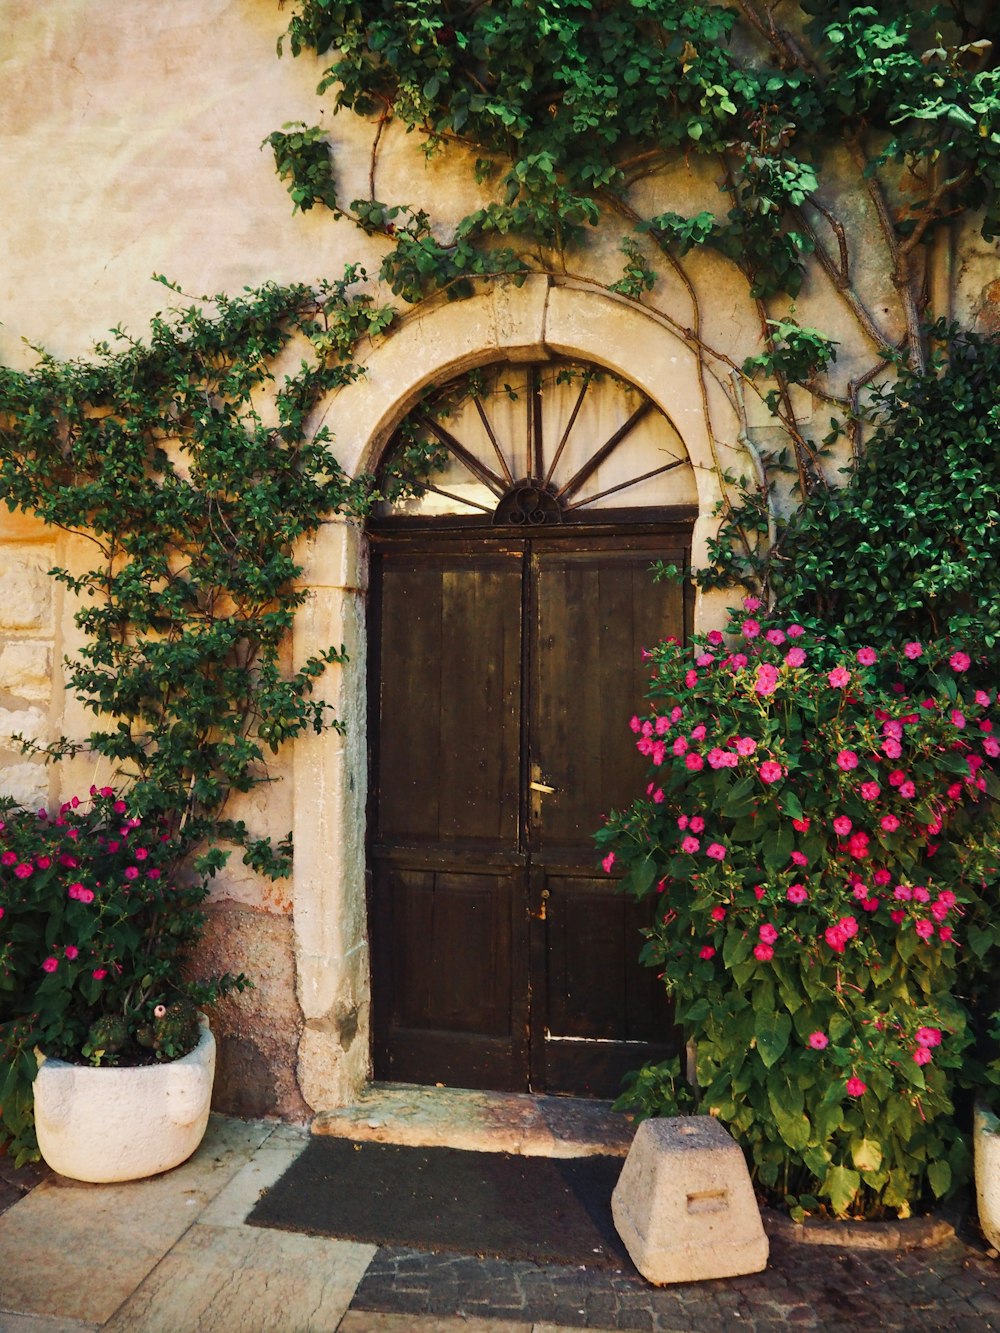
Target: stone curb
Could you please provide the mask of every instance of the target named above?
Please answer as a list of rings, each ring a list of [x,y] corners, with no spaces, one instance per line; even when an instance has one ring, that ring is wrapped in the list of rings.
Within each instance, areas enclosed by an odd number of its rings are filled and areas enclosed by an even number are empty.
[[[768,1237],[795,1244],[833,1246],[844,1248],[886,1251],[910,1250],[936,1247],[954,1239],[956,1234],[954,1225],[939,1218],[917,1218],[887,1222],[867,1222],[810,1220],[800,1224],[771,1209],[761,1208],[761,1217]]]

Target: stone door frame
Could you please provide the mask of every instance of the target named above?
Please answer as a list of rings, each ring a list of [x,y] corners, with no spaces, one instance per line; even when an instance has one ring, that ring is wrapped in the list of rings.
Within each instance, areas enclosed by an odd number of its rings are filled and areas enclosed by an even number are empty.
[[[324,694],[346,725],[346,735],[331,731],[297,740],[293,757],[294,927],[298,1000],[304,1017],[296,1073],[305,1100],[315,1112],[351,1102],[368,1079],[370,1064],[370,975],[367,936],[366,850],[367,746],[366,609],[368,558],[363,525],[339,518],[323,524],[298,553],[309,598],[296,617],[292,643],[296,662],[333,645],[345,644],[350,660],[324,678]],[[699,494],[691,557],[695,565],[707,562],[707,545],[718,525],[719,469],[749,470],[738,417],[722,385],[709,374],[701,375],[696,353],[656,314],[604,291],[537,275],[520,286],[498,285],[465,302],[420,307],[363,357],[367,376],[327,400],[313,425],[331,427],[341,464],[350,475],[373,470],[397,425],[429,386],[493,361],[539,361],[556,354],[602,365],[635,384],[671,419],[689,453]],[[726,597],[698,594],[694,627],[717,624]]]

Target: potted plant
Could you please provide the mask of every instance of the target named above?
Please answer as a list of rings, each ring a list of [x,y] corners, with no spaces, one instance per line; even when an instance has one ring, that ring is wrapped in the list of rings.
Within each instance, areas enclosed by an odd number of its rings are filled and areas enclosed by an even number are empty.
[[[647,792],[597,834],[607,868],[638,898],[656,897],[658,909],[643,952],[675,999],[677,1020],[695,1042],[702,1108],[718,1115],[746,1150],[761,1193],[794,1216],[903,1217],[948,1194],[968,1175],[971,1153],[954,1104],[972,1065],[973,1018],[964,998],[974,991],[960,971],[988,957],[1000,934],[995,905],[998,853],[995,764],[1000,753],[995,691],[975,687],[971,658],[960,649],[923,645],[843,647],[790,623],[765,620],[755,598],[727,629],[696,637],[692,647],[668,642],[652,650],[651,713],[631,720],[638,750],[649,760]],[[673,1110],[651,1070],[632,1089],[642,1110]]]
[[[193,981],[186,971],[204,923],[202,906],[209,884],[184,872],[185,837],[163,817],[141,815],[126,796],[104,786],[85,804],[74,798],[53,814],[30,812],[8,803],[0,806],[0,1050],[7,1073],[0,1090],[0,1120],[20,1161],[33,1154],[34,1142],[53,1170],[82,1180],[105,1181],[138,1178],[175,1166],[197,1148],[207,1123],[214,1067],[215,1044],[199,1006],[248,983],[242,975]]]

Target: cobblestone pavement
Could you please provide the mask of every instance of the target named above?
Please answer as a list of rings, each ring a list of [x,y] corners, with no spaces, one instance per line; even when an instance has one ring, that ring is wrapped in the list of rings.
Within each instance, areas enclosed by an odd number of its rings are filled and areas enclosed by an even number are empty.
[[[651,1333],[717,1333],[739,1328],[762,1333],[792,1329],[935,1331],[939,1333],[977,1333],[1000,1328],[1000,1269],[979,1241],[954,1239],[931,1250],[875,1252],[796,1244],[772,1239],[769,1266],[761,1275],[653,1289],[634,1271],[589,1270],[395,1249],[378,1250],[355,1294],[350,1310],[514,1320],[604,1330],[647,1330]]]

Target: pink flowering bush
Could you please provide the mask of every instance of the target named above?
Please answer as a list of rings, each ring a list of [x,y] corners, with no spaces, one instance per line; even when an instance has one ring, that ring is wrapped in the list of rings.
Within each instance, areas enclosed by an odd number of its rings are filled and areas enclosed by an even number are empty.
[[[179,861],[188,847],[160,821],[134,812],[127,797],[105,788],[92,791],[90,802],[69,801],[53,816],[0,804],[0,1070],[0,1138],[11,1138],[15,1154],[22,1158],[32,1153],[31,1085],[37,1066],[33,1048],[70,1061],[97,1064],[134,1064],[176,1058],[191,1049],[197,1040],[196,1006],[247,984],[245,978],[226,975],[195,984],[183,972],[205,923],[201,905],[208,891],[207,880],[178,875]]]
[[[941,653],[913,642],[897,650],[876,644],[840,652],[793,624],[769,624],[749,598],[749,615],[687,647],[668,642],[653,650],[652,714],[631,720],[638,750],[649,762],[646,795],[612,817],[597,836],[608,866],[636,898],[657,898],[656,924],[647,931],[643,960],[657,968],[676,1005],[676,1019],[696,1044],[701,1105],[719,1117],[743,1144],[760,1188],[794,1212],[874,1217],[890,1209],[902,1216],[951,1191],[967,1173],[968,1149],[953,1112],[956,1080],[971,1040],[969,1015],[958,995],[959,961],[985,957],[1000,931],[987,903],[1000,853],[994,807],[1000,724],[995,692],[967,686],[968,656],[954,647]]]

